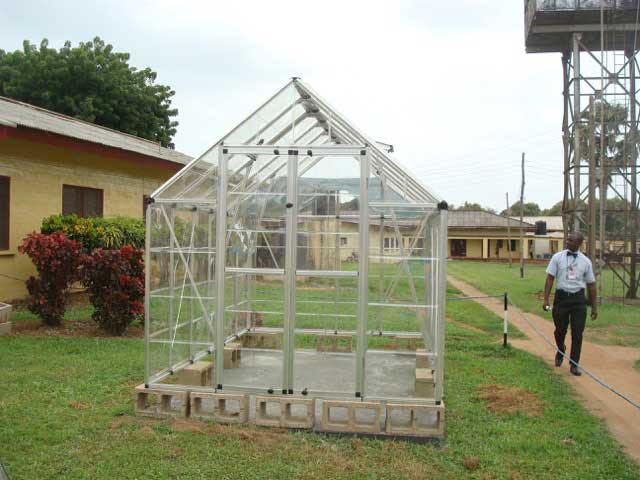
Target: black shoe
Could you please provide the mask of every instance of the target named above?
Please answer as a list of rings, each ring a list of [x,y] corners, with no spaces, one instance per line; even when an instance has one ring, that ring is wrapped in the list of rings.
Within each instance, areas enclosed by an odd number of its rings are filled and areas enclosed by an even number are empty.
[[[571,374],[572,374],[575,376],[581,376],[582,374],[580,368],[574,365],[571,365],[570,370]]]
[[[562,365],[564,358],[564,356],[559,352],[557,352],[555,356],[555,365],[556,367],[560,367]]]

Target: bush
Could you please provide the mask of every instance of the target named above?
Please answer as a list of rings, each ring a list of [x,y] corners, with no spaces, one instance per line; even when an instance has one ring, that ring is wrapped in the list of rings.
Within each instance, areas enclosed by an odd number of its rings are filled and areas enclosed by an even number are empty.
[[[96,248],[109,249],[119,249],[126,245],[131,245],[135,248],[143,248],[145,241],[145,222],[140,219],[125,217],[102,218],[98,217],[90,218],[82,218],[75,215],[53,215],[42,220],[41,233],[50,234],[61,231],[69,238],[81,243],[84,247],[84,253],[89,254]]]
[[[129,325],[143,314],[144,280],[143,251],[129,246],[125,246],[117,250],[110,250],[98,249],[94,250],[91,256],[85,256],[84,265],[84,278],[83,282],[90,296],[90,300],[95,310],[92,317],[101,328],[114,335],[121,335],[125,333]]]
[[[32,276],[25,283],[31,296],[29,304],[29,310],[42,318],[45,324],[54,326],[62,323],[65,311],[66,289],[75,281],[80,280],[80,272],[82,244],[68,238],[63,233],[59,232],[49,235],[39,234],[34,232],[26,236],[19,248],[20,252],[29,256],[38,271],[39,279]]]

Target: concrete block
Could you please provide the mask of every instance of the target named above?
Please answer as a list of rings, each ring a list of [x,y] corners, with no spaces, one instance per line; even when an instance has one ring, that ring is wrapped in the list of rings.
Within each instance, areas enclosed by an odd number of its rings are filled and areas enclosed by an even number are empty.
[[[153,387],[147,389],[143,384],[135,388],[136,398],[136,414],[161,418],[170,417],[189,417],[189,392],[185,390],[172,390]]]
[[[416,368],[419,369],[425,368],[423,369],[429,368],[430,359],[426,349],[416,349]]]
[[[386,412],[385,431],[389,434],[440,437],[444,437],[444,404],[437,405],[386,403]]]
[[[281,349],[281,334],[276,332],[272,333],[262,332],[250,332],[241,337],[243,347],[246,348],[275,349]]]
[[[4,323],[0,323],[0,336],[10,335],[12,329],[12,325],[9,321]]]
[[[206,386],[211,384],[211,377],[213,366],[212,362],[200,361],[186,367],[178,372],[178,383],[184,385]]]
[[[315,399],[311,398],[287,397],[261,396],[256,396],[256,407],[255,424],[263,426],[268,426],[288,428],[309,429],[313,428],[315,421]],[[298,411],[302,409],[302,413]]]
[[[240,365],[241,357],[241,352],[242,344],[239,342],[230,342],[224,346],[223,367],[225,369],[236,368]]]
[[[381,422],[382,404],[378,402],[364,402],[332,400],[323,400],[322,417],[321,429],[325,431],[330,431],[350,433],[380,433],[381,429]],[[336,409],[344,410],[343,415],[336,415]]]
[[[352,352],[353,346],[353,336],[345,334],[331,334],[329,335],[317,335],[316,346],[317,351],[332,352]]]
[[[435,398],[435,386],[434,373],[432,369],[426,368],[416,368],[415,395],[422,398]]]
[[[218,422],[231,424],[246,423],[249,417],[249,396],[245,394],[215,393],[200,392],[190,392],[190,399],[191,417],[199,419],[212,419]]]

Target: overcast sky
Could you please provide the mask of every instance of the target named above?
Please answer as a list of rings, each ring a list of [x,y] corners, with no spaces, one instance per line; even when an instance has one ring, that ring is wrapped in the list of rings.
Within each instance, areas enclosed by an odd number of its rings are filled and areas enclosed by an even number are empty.
[[[524,54],[523,1],[458,0],[334,1],[313,2],[280,0],[232,1],[40,1],[22,0],[18,2],[5,1],[0,9],[0,49],[13,50],[20,48],[24,38],[36,43],[45,38],[57,49],[68,39],[74,44],[98,36],[131,55],[131,64],[141,68],[149,66],[158,73],[158,82],[170,85],[176,92],[173,103],[179,110],[176,149],[197,157],[294,76],[299,76],[372,138],[395,146],[395,155],[428,186],[451,203],[478,202],[502,211],[507,191],[512,200],[519,196],[521,152],[526,152],[527,183],[524,198],[547,208],[562,198],[562,80],[560,54]]]

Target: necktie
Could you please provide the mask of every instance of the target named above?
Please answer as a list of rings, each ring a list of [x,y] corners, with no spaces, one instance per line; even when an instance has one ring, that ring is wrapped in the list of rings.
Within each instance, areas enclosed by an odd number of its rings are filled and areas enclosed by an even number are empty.
[[[570,255],[570,257],[577,258],[577,253],[573,253],[569,251],[567,253],[568,258]]]

